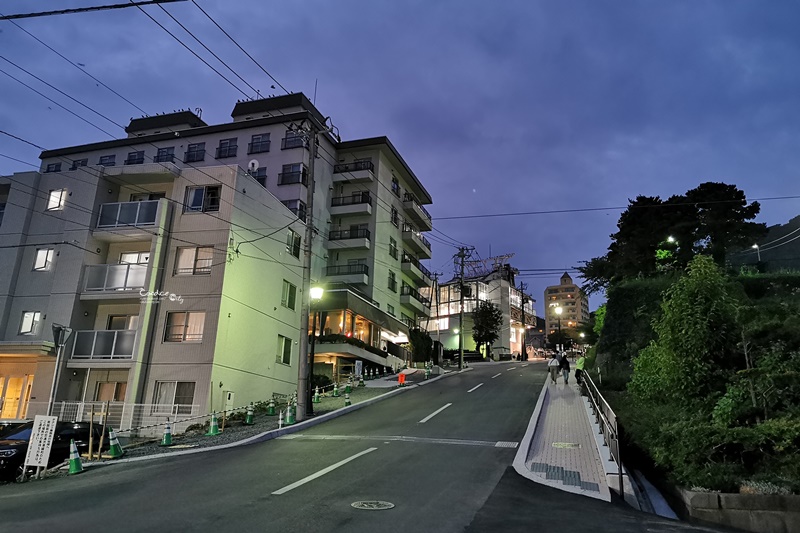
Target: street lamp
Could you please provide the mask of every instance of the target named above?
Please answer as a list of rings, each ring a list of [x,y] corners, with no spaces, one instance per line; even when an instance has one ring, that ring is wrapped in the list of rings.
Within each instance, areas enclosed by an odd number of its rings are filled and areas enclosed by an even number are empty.
[[[319,302],[322,298],[324,291],[323,287],[311,287],[310,292],[310,306],[313,312],[312,333],[309,351],[309,357],[308,380],[307,378],[308,387],[306,393],[306,401],[307,407],[306,412],[307,416],[314,416],[313,407],[313,396],[312,392],[313,384],[313,374],[315,350],[315,342],[317,334],[317,316],[318,312],[314,308],[314,304]]]
[[[755,244],[751,247],[757,251],[757,259],[759,263],[761,262],[760,253],[760,248],[758,244]]]
[[[672,236],[668,236],[666,240],[670,243],[677,243],[676,239]]]
[[[586,355],[585,354],[585,342],[584,344],[585,333],[581,332],[579,335],[581,339],[581,342],[582,354]]]
[[[561,315],[563,312],[563,308],[559,306],[555,307],[555,312],[557,316],[558,324],[558,332],[559,344],[563,345],[563,339],[561,333],[561,322],[560,324]]]
[[[47,411],[47,415],[51,417],[53,410],[55,397],[60,379],[61,374],[60,370],[63,351],[67,340],[73,329],[60,324],[52,323],[52,330],[57,350],[53,377]]]

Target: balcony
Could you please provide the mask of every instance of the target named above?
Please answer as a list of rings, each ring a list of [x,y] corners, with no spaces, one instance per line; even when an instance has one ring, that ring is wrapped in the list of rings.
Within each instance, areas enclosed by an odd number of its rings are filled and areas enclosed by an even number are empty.
[[[238,146],[226,146],[222,147],[218,147],[216,150],[215,158],[218,159],[236,157],[237,153]]]
[[[139,160],[126,160],[124,166],[114,167],[96,167],[101,170],[101,174],[106,177],[111,181],[121,185],[130,186],[133,184],[140,185],[151,183],[162,183],[173,180],[181,174],[181,169],[170,160],[169,161],[148,163],[139,163],[131,162]],[[92,167],[82,167],[88,169]]]
[[[278,185],[303,184],[301,185],[307,186],[308,179],[307,176],[307,171],[304,169],[303,171],[285,172],[278,174]]]
[[[367,229],[351,229],[349,230],[337,230],[329,232],[329,249],[370,249],[370,231]]]
[[[325,274],[327,278],[334,278],[331,281],[353,284],[361,284],[366,285],[370,282],[368,277],[369,269],[367,265],[359,264],[354,265],[338,265],[326,267],[326,272]]]
[[[334,183],[344,182],[355,183],[370,182],[374,181],[374,164],[370,161],[358,161],[353,163],[339,164],[334,165],[334,173],[332,178]]]
[[[153,159],[153,163],[166,163],[164,162],[174,163],[174,157],[175,159],[174,153],[166,153],[162,154],[157,154]]]
[[[270,151],[270,147],[271,141],[266,140],[264,141],[254,142],[248,143],[248,154],[254,154],[268,152]]]
[[[416,253],[422,258],[427,259],[431,259],[431,245],[423,235],[412,227],[406,224],[403,227],[402,237],[403,241],[412,251]]]
[[[141,156],[130,158],[125,159],[124,161],[124,165],[140,165],[144,163],[144,157],[142,154]]]
[[[431,286],[432,283],[430,271],[421,264],[418,259],[404,252],[402,257],[401,266],[401,270],[416,282],[426,286]]]
[[[416,199],[413,195],[406,193],[403,198],[403,202],[404,210],[411,220],[420,227],[422,231],[428,231],[432,230],[432,223],[430,214],[427,211]]]
[[[413,310],[418,314],[426,316],[430,315],[430,301],[424,297],[415,289],[407,285],[403,285],[401,289],[400,303],[409,309]]]
[[[125,298],[139,298],[139,290],[145,287],[148,265],[140,264],[104,264],[102,265],[87,265],[84,274],[84,285],[81,296],[81,300]]]
[[[137,330],[91,330],[87,331],[76,331],[70,360],[81,360],[111,362],[118,360],[128,361],[132,360]]]
[[[110,241],[119,241],[127,238],[151,238],[155,232],[151,230],[156,224],[159,200],[150,201],[107,203],[100,206],[95,232],[95,237]]]
[[[372,215],[372,199],[370,193],[358,193],[350,196],[334,197],[331,200],[331,210],[330,212],[332,216],[367,215]]]
[[[283,150],[297,148],[308,147],[308,144],[304,136],[295,136],[293,137],[286,137],[281,140],[281,149]]]
[[[204,161],[205,155],[205,151],[186,151],[184,155],[184,163],[200,162]]]

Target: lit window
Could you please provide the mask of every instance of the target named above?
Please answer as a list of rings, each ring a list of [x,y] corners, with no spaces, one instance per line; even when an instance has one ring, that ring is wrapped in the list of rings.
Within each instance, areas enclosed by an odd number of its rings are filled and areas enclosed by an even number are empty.
[[[54,254],[54,249],[50,248],[45,249],[37,249],[36,254],[34,266],[33,271],[47,271],[51,270],[52,263]]]
[[[297,258],[300,256],[301,240],[300,234],[290,229],[287,234],[287,251],[292,255]]]
[[[210,274],[212,265],[213,255],[213,247],[187,247],[187,248],[177,248],[175,268],[174,275],[187,275]]]
[[[28,312],[23,312],[20,330],[20,335],[35,335],[38,331],[39,325],[41,318],[41,313],[37,311],[26,311]]]
[[[283,288],[282,292],[281,305],[292,310],[295,310],[296,298],[296,286],[285,280],[283,282]]]
[[[278,339],[277,356],[276,361],[281,364],[290,365],[291,363],[292,342],[290,338],[278,335]]]
[[[65,207],[66,193],[66,189],[59,189],[57,190],[51,190],[49,193],[47,205],[47,210],[61,210]]]
[[[165,335],[165,342],[198,342],[202,341],[205,316],[205,312],[169,312],[167,316]]]

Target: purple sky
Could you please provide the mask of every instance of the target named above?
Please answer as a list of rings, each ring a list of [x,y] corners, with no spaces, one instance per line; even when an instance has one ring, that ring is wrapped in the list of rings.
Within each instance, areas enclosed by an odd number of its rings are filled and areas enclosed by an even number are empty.
[[[481,258],[513,252],[512,266],[522,269],[566,269],[606,251],[620,211],[530,215],[436,221],[436,217],[621,206],[638,194],[668,196],[685,192],[705,181],[724,181],[741,187],[751,199],[799,194],[800,140],[800,5],[791,1],[588,1],[349,0],[325,1],[195,0],[286,88],[312,97],[317,82],[316,106],[331,117],[345,139],[388,135],[432,195],[434,226],[452,239],[475,246]],[[243,97],[137,9],[129,9],[18,20],[18,24],[150,114],[200,106],[207,123],[228,122],[235,101]],[[143,114],[8,22],[0,22],[0,54],[121,124]],[[104,140],[110,138],[0,72],[0,128],[49,149]],[[239,50],[190,1],[165,7],[263,95],[283,93],[269,87],[274,83]],[[119,128],[73,103],[0,59],[0,67],[118,137],[125,137]],[[107,0],[6,0],[0,10],[4,14],[113,3]],[[761,223],[784,223],[800,212],[797,200],[762,201]],[[431,269],[451,276],[455,249],[441,242],[449,239],[435,231]],[[36,164],[39,151],[0,134],[0,153]],[[156,6],[145,9],[220,70],[220,66]],[[544,286],[558,283],[559,274],[524,278],[541,314]],[[31,169],[0,156],[0,175]],[[249,94],[253,92],[226,70],[221,71]],[[592,310],[603,300],[594,296]]]

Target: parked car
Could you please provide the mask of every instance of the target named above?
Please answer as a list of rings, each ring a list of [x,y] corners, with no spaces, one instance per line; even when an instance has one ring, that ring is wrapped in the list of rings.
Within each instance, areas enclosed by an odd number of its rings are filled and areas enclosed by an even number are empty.
[[[23,471],[23,466],[33,428],[33,421],[0,428],[0,479],[8,481],[20,477]],[[90,431],[88,422],[57,422],[56,429],[48,462],[48,469],[56,466],[69,459],[70,445],[70,440],[74,440],[79,453],[88,453]],[[103,450],[108,450],[109,446],[108,432],[101,424],[93,424],[93,444],[95,451],[100,443],[101,435],[105,434],[103,441]],[[35,467],[29,467],[29,473],[35,471]]]

